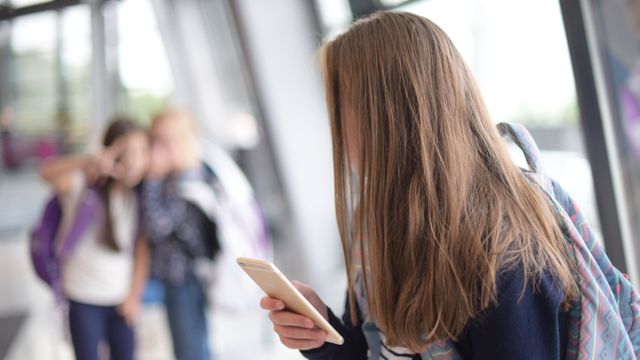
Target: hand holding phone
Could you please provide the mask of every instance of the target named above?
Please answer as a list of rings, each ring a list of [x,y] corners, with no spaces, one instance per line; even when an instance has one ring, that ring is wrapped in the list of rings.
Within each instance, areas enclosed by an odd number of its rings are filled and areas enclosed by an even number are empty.
[[[263,298],[260,305],[264,309],[270,311],[269,317],[274,324],[274,329],[284,345],[290,348],[304,350],[318,348],[326,341],[337,344],[343,344],[344,340],[336,330],[327,322],[327,308],[312,288],[299,283],[294,286],[274,265],[264,261],[244,258],[239,258],[238,263],[243,269],[266,293],[267,297]]]

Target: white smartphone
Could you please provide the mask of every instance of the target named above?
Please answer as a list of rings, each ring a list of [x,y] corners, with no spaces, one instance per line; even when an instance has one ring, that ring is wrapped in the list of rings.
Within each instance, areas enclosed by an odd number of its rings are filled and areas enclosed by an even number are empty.
[[[237,259],[237,263],[269,297],[283,301],[287,309],[313,320],[316,325],[327,333],[326,341],[332,343],[340,345],[344,344],[344,339],[317,310],[293,285],[279,270],[276,266],[269,262],[263,260],[246,258],[241,257]]]

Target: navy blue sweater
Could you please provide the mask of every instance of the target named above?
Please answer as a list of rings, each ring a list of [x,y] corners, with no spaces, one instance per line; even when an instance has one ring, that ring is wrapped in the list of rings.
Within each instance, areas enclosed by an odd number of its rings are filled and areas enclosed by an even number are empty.
[[[552,360],[564,358],[567,335],[567,322],[568,313],[561,309],[561,304],[564,297],[562,290],[555,286],[552,279],[547,276],[542,278],[536,290],[530,280],[523,294],[524,278],[521,270],[512,270],[504,273],[499,277],[497,303],[471,322],[455,344],[457,350],[464,359],[489,359],[493,360],[508,359]],[[348,302],[341,321],[329,310],[329,322],[344,336],[345,344],[340,346],[328,343],[317,349],[301,352],[307,359],[318,360],[354,360],[367,358],[368,345],[360,327],[351,325]],[[415,355],[414,359],[420,359],[420,355]]]

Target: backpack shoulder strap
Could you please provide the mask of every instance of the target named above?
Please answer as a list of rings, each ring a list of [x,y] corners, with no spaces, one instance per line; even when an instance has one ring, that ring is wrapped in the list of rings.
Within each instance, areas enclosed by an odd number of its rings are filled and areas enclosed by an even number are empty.
[[[565,238],[571,246],[575,261],[580,296],[574,303],[570,312],[569,335],[567,346],[567,358],[585,358],[585,356],[603,358],[625,358],[633,359],[640,358],[640,297],[628,280],[612,265],[582,214],[567,192],[545,174],[540,159],[539,150],[523,125],[502,123],[497,126],[502,135],[510,137],[522,151],[531,169],[531,174],[543,190],[548,194],[555,206],[561,219]],[[611,335],[616,334],[614,342]]]
[[[547,194],[553,198],[555,197],[555,191],[551,180],[545,172],[543,167],[539,149],[536,144],[533,138],[523,125],[514,123],[508,123],[504,122],[498,124],[497,127],[501,135],[510,139],[516,144],[523,153],[529,167],[532,175]]]
[[[79,197],[76,204],[72,208],[67,210],[74,213],[62,216],[72,216],[69,226],[64,234],[58,239],[56,249],[56,255],[58,259],[64,260],[72,252],[76,245],[91,223],[92,223],[102,215],[101,212],[104,211],[98,190],[88,186]]]

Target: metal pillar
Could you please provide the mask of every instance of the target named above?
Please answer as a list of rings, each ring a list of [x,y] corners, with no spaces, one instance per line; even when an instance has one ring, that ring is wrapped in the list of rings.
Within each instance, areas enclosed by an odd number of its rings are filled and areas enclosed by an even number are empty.
[[[585,145],[591,165],[605,248],[610,259],[617,268],[628,273],[637,286],[640,282],[634,245],[629,220],[626,201],[623,191],[623,183],[620,160],[616,145],[612,122],[612,108],[604,77],[604,69],[597,31],[589,0],[560,0],[561,8],[573,67]]]

